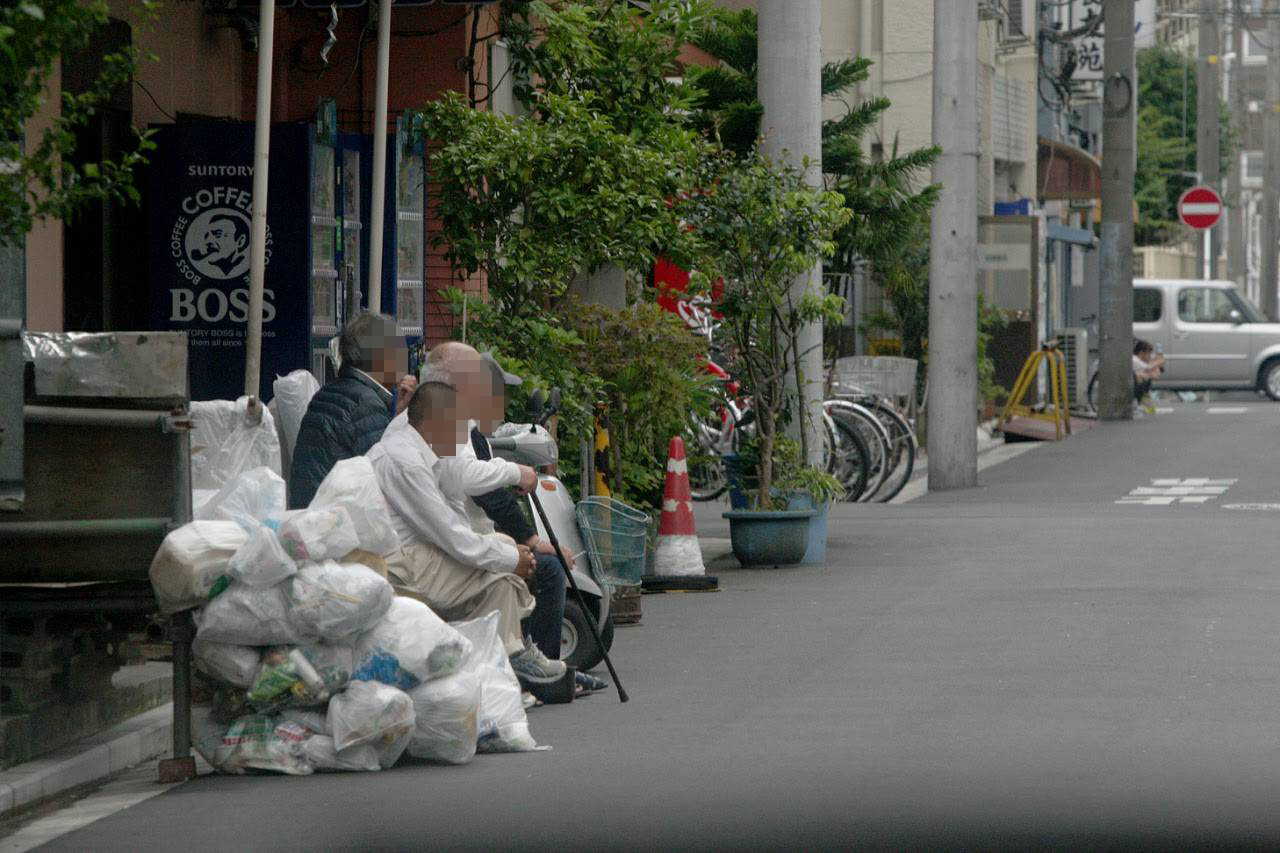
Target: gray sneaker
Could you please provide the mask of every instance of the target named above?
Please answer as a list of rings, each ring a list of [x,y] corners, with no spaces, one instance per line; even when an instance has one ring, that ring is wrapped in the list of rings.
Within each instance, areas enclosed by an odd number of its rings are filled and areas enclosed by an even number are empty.
[[[567,668],[563,661],[549,659],[532,643],[527,640],[523,650],[510,656],[509,661],[518,678],[522,681],[538,684],[554,683],[563,677]]]

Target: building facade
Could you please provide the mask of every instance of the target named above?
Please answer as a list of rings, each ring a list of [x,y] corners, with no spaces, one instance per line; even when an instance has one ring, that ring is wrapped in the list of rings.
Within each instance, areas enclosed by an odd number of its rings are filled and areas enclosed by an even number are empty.
[[[155,56],[141,63],[133,87],[116,98],[90,129],[81,150],[87,160],[111,155],[136,131],[159,130],[161,146],[151,159],[164,161],[171,128],[207,127],[213,135],[252,125],[256,98],[257,8],[223,0],[164,5],[155,20],[142,20],[130,0],[110,0],[112,22],[83,56],[65,56],[51,78],[45,110],[27,125],[29,147],[57,113],[60,90],[73,91],[86,83],[98,56],[128,42]],[[47,221],[39,224],[25,239],[24,315],[27,329],[50,331],[87,331],[154,328],[149,296],[155,271],[143,244],[156,241],[147,223],[158,200],[154,183],[145,173],[138,178],[144,197],[140,209],[93,204],[71,222]],[[329,6],[302,4],[276,8],[271,115],[275,127],[303,124],[332,131],[333,138],[364,140],[360,156],[370,161],[375,82],[376,6],[342,6],[331,23]],[[390,62],[389,137],[399,116],[453,89],[487,101],[494,44],[483,39],[494,27],[493,11],[471,5],[397,5],[393,16]],[[390,243],[383,250],[394,257],[383,283],[384,292],[410,281],[398,310],[417,323],[417,334],[437,339],[448,335],[453,321],[439,295],[445,287],[459,284],[443,257],[428,248],[435,221],[428,202],[415,216],[426,226],[413,253]],[[331,210],[326,225],[341,257],[342,241],[368,223],[355,202],[350,210]],[[305,181],[276,193],[274,181],[269,211],[312,193],[318,183]],[[368,293],[366,264],[355,263],[351,270],[327,269],[321,272],[355,276],[350,290]],[[288,287],[320,288],[322,278],[301,270]],[[324,267],[327,239],[313,231],[318,266]],[[338,302],[334,284],[315,301]],[[311,156],[305,151],[282,153],[282,169],[292,156]],[[341,184],[339,162],[329,177]],[[367,209],[368,186],[360,189]]]

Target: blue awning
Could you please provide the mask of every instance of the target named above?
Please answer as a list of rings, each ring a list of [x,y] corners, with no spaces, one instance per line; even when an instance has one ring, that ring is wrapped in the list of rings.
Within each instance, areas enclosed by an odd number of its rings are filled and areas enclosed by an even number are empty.
[[[1049,222],[1047,228],[1047,239],[1059,241],[1093,248],[1096,244],[1096,238],[1092,230],[1070,227],[1054,222]]]

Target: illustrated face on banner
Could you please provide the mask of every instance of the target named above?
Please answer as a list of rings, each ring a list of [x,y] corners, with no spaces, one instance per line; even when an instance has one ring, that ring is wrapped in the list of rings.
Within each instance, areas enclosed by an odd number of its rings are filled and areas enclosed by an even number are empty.
[[[191,285],[242,280],[247,282],[250,264],[252,196],[249,188],[213,183],[200,186],[183,197],[171,230],[171,251],[179,272]],[[273,239],[267,228],[265,263],[270,264]]]
[[[207,277],[222,280],[240,277],[247,273],[249,268],[250,226],[249,219],[242,212],[223,207],[207,210],[196,217],[188,229],[186,236],[186,248],[193,267]]]

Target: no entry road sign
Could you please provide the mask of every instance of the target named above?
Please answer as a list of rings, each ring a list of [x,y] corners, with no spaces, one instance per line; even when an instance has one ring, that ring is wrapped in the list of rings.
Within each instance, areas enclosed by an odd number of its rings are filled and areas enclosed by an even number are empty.
[[[1207,186],[1196,186],[1189,189],[1181,196],[1177,207],[1180,220],[1188,226],[1196,230],[1203,230],[1211,228],[1218,223],[1221,218],[1223,209],[1222,199],[1215,190]]]

